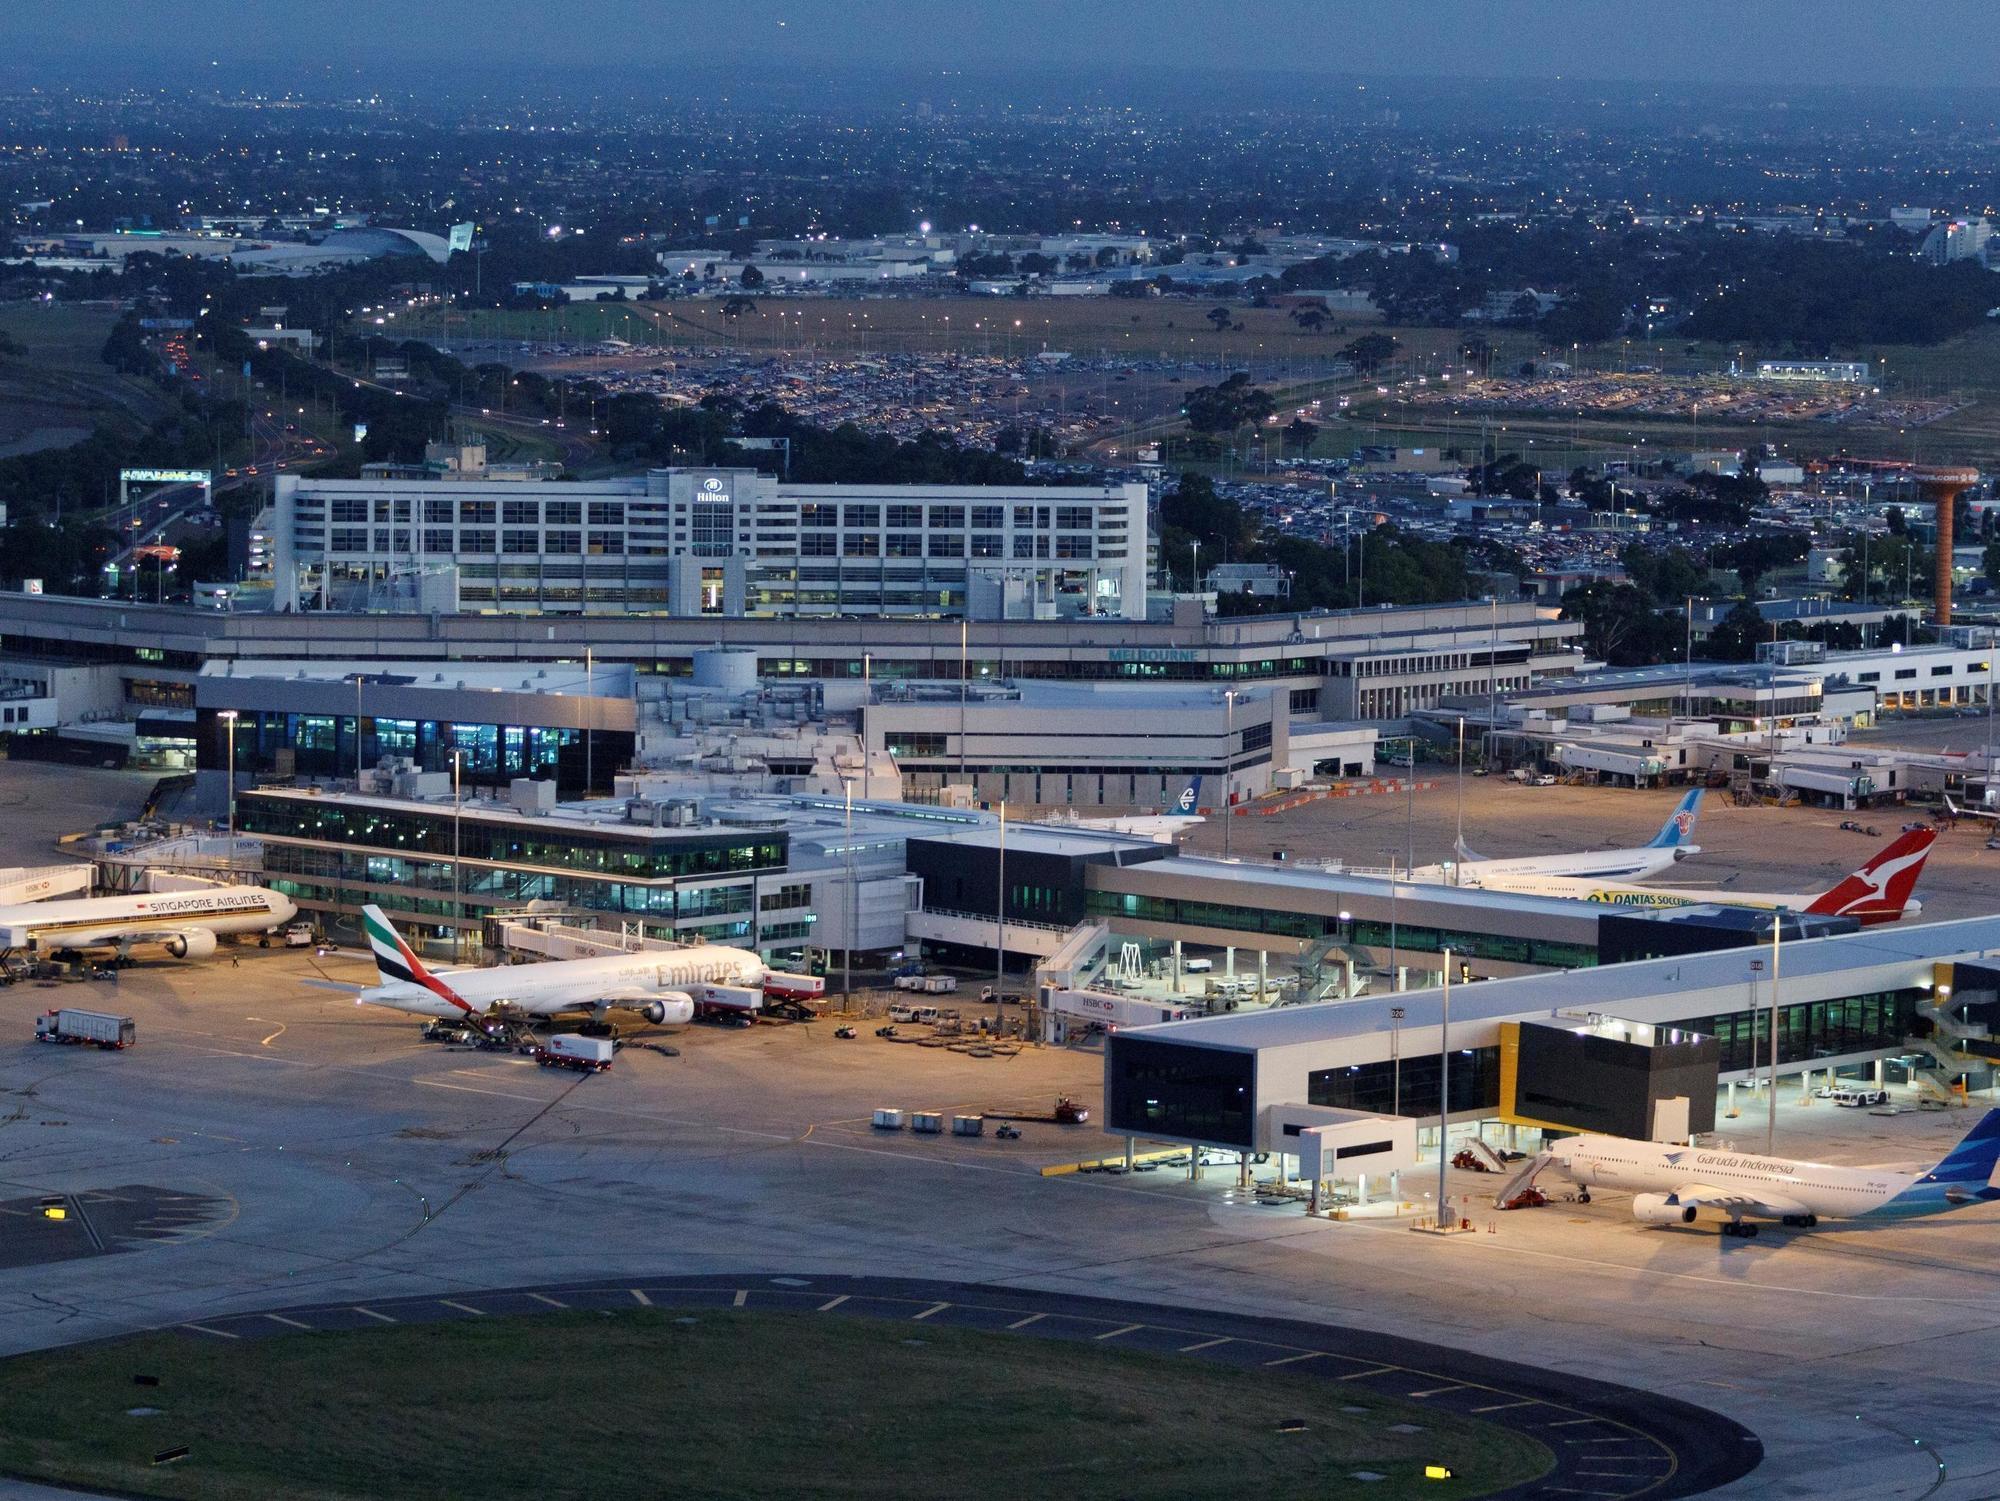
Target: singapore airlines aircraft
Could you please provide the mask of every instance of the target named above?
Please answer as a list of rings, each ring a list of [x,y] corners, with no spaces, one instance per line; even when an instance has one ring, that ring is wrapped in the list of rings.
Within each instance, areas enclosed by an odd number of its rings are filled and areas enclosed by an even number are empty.
[[[1502,882],[1526,878],[1642,878],[1667,869],[1686,856],[1699,853],[1699,847],[1689,844],[1703,791],[1697,787],[1686,794],[1652,840],[1643,846],[1569,854],[1497,859],[1479,859],[1460,847],[1464,858],[1456,864],[1420,867],[1410,873],[1410,879],[1512,890]]]
[[[2000,1109],[1989,1110],[1941,1161],[1930,1167],[1843,1167],[1716,1148],[1692,1148],[1600,1135],[1584,1135],[1556,1142],[1537,1162],[1584,1188],[1601,1187],[1635,1191],[1631,1211],[1641,1223],[1656,1225],[1694,1224],[1703,1210],[1725,1215],[1724,1234],[1755,1236],[1758,1227],[1745,1219],[1768,1219],[1807,1229],[1821,1219],[1901,1218],[1928,1215],[2000,1200],[2000,1190],[1990,1183],[2000,1156]]]
[[[424,1016],[472,1020],[502,1009],[543,1016],[574,1010],[630,1009],[654,1024],[690,1022],[697,1005],[694,990],[710,984],[749,987],[760,986],[766,972],[762,960],[750,951],[704,944],[678,950],[629,953],[581,959],[438,973],[430,972],[400,938],[378,907],[364,906],[364,927],[376,960],[378,984],[359,993],[358,1003],[384,1006]]]
[[[259,933],[290,921],[298,913],[294,902],[284,894],[258,886],[230,885],[193,890],[39,902],[0,908],[0,950],[19,950],[40,955],[114,947],[123,956],[136,944],[158,944],[174,959],[206,959],[216,952],[218,935]]]
[[[1729,888],[1653,887],[1550,877],[1513,876],[1487,882],[1494,889],[1526,895],[1564,897],[1593,903],[1651,909],[1677,908],[1694,905],[1719,905],[1856,917],[1863,926],[1894,921],[1922,910],[1911,894],[1937,833],[1926,828],[1905,833],[1832,888],[1820,893],[1747,892]]]

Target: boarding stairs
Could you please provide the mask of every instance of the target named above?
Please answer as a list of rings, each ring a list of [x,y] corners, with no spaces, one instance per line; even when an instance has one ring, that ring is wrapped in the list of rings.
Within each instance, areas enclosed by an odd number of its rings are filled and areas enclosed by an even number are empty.
[[[1961,1020],[1951,1004],[1939,1005],[1935,998],[1918,1002],[1915,1014],[1932,1024],[1931,1036],[1911,1039],[1916,1049],[1939,1064],[1940,1076],[1918,1071],[1913,1075],[1919,1094],[1942,1100],[1952,1106],[1963,1107],[1968,1103],[1964,1094],[1952,1088],[1949,1081],[1977,1070],[1990,1073],[1994,1067],[1993,1059],[1964,1046],[1969,1042],[1991,1042],[1990,1027]]]
[[[1493,1202],[1496,1208],[1504,1208],[1521,1193],[1533,1185],[1534,1180],[1553,1160],[1552,1153],[1540,1152],[1523,1162],[1511,1177],[1507,1178],[1493,1196]],[[1478,1145],[1485,1146],[1482,1140]]]

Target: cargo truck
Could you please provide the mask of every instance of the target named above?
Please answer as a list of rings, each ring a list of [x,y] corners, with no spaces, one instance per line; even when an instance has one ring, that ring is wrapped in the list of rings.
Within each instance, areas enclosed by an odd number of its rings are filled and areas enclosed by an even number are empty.
[[[109,1049],[122,1049],[133,1045],[136,1039],[135,1022],[130,1018],[72,1008],[59,1008],[37,1017],[36,1032],[38,1041],[98,1046]]]
[[[536,1049],[534,1056],[538,1065],[546,1067],[561,1067],[588,1072],[601,1072],[611,1068],[616,1046],[614,1041],[608,1038],[556,1033],[549,1035],[544,1045]]]

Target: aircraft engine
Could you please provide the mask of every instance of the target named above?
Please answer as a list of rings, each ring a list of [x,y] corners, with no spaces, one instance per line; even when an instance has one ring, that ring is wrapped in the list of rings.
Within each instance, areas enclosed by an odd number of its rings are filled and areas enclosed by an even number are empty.
[[[688,1023],[694,1018],[694,1003],[692,998],[684,994],[672,993],[644,1003],[639,1009],[645,1020],[654,1025]]]
[[[1634,1218],[1641,1223],[1653,1225],[1692,1224],[1697,1218],[1696,1206],[1670,1202],[1669,1196],[1661,1194],[1641,1194],[1634,1197],[1632,1207]]]
[[[215,933],[205,928],[192,930],[167,937],[163,946],[168,954],[177,959],[207,959],[217,951],[218,942]]]

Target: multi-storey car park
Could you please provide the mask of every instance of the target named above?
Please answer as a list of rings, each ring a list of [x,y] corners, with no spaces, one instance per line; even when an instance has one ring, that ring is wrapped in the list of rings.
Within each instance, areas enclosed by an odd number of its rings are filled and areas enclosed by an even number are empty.
[[[751,470],[675,470],[571,484],[530,480],[322,480],[280,474],[274,487],[273,574],[279,611],[368,599],[400,578],[428,574],[448,580],[449,609],[567,614],[640,611],[678,616],[1044,618],[1060,614],[1144,619],[1147,606],[1147,486],[1136,483],[1093,487],[832,485],[790,484]]]

